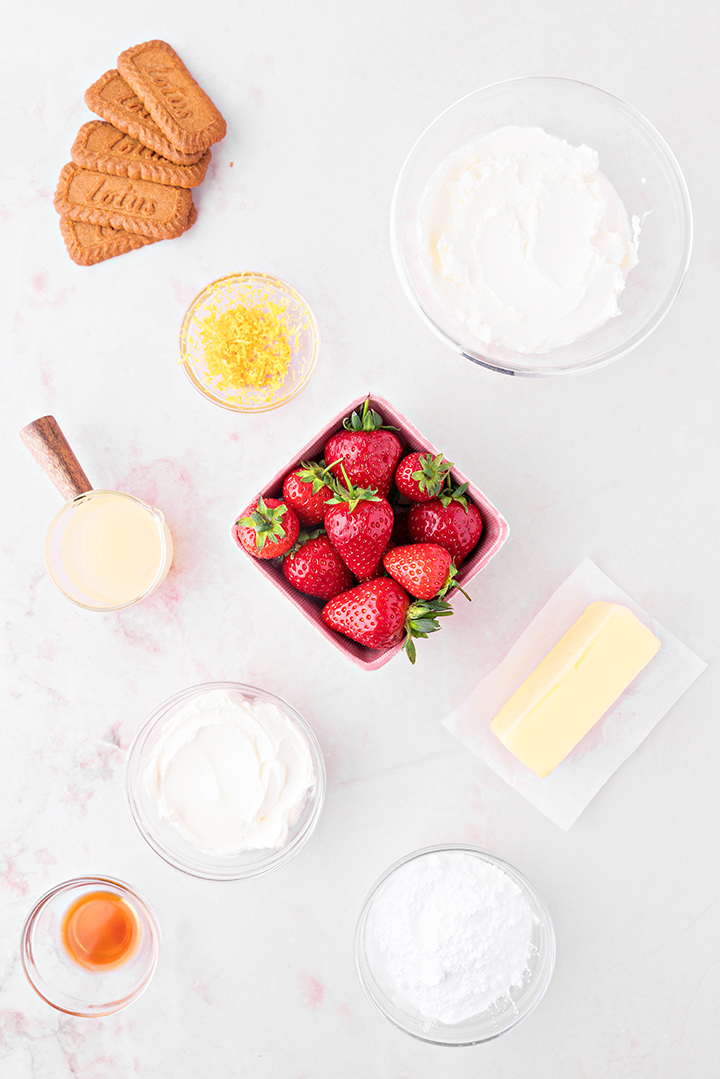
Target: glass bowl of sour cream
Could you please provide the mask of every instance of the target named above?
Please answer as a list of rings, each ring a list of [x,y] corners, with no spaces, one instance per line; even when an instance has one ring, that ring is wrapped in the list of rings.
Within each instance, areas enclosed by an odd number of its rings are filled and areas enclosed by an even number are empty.
[[[414,309],[442,341],[474,363],[506,374],[536,377],[569,375],[602,367],[636,348],[663,320],[681,287],[689,262],[692,240],[692,215],[686,183],[675,157],[661,135],[637,110],[605,91],[577,81],[551,77],[533,77],[493,84],[462,98],[433,121],[412,147],[400,171],[392,201],[390,233],[393,258],[402,285]]]
[[[533,1011],[547,991],[555,964],[555,939],[549,913],[531,883],[516,868],[488,851],[464,844],[444,844],[417,850],[394,863],[376,882],[363,904],[355,935],[355,964],[360,981],[371,1002],[390,1022],[417,1039],[437,1045],[460,1047],[488,1041],[508,1032]]]
[[[317,824],[324,800],[326,781],[324,762],[319,743],[305,720],[290,704],[266,690],[234,682],[215,682],[189,687],[161,704],[140,727],[128,753],[125,771],[125,792],[131,815],[146,842],[165,862],[190,875],[212,880],[240,880],[270,872],[291,859],[309,839]]]

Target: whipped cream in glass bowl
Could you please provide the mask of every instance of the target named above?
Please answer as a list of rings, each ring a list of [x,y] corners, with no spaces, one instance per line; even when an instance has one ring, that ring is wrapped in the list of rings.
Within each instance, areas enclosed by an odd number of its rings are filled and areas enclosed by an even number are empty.
[[[325,770],[321,750],[310,727],[293,707],[267,690],[232,682],[218,682],[195,686],[180,692],[157,708],[139,730],[128,753],[125,772],[126,796],[133,820],[150,847],[169,864],[191,875],[214,880],[239,880],[269,872],[293,857],[311,836],[320,814],[325,794]]]
[[[488,86],[455,103],[433,122],[414,144],[398,176],[391,211],[391,248],[400,280],[412,305],[438,337],[472,362],[508,374],[535,377],[566,375],[602,367],[637,347],[660,322],[679,291],[689,262],[693,219],[686,184],[672,152],[659,134],[636,110],[602,90],[569,79],[527,78]]]
[[[572,343],[620,314],[618,297],[624,288],[626,275],[638,262],[639,217],[633,216],[632,226],[614,188],[599,171],[597,152],[586,146],[575,147],[539,129],[510,126],[483,137],[441,165],[428,186],[418,224],[427,275],[437,295],[483,344],[500,345],[530,356]]]

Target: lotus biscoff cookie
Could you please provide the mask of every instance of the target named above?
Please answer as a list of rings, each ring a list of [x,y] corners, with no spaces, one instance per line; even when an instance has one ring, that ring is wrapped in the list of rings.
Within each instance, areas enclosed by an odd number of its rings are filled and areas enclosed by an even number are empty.
[[[202,183],[211,159],[211,150],[206,151],[200,161],[192,165],[180,165],[170,161],[128,134],[105,122],[97,120],[86,123],[80,130],[72,147],[71,156],[75,164],[91,170],[174,186],[192,188]]]
[[[106,174],[81,168],[72,162],[63,167],[54,200],[55,209],[61,216],[93,224],[109,226],[157,239],[171,238],[180,234],[186,229],[192,203],[190,189],[163,185],[144,180]]]
[[[130,135],[169,160],[179,164],[189,165],[198,162],[203,155],[204,150],[186,154],[161,131],[141,101],[118,72],[114,69],[108,71],[85,92],[84,101],[92,111],[120,130]]]
[[[225,120],[211,100],[193,78],[175,51],[164,41],[152,40],[126,50],[118,58],[118,71],[146,107],[156,124],[172,143],[186,153],[204,152],[209,146],[223,138],[226,132]]]
[[[68,252],[72,260],[80,265],[94,265],[100,262],[156,242],[153,238],[113,228],[70,219],[66,217],[60,217],[60,228]]]
[[[122,230],[61,217],[60,228],[67,250],[72,260],[79,265],[92,265],[159,241],[154,238],[142,236]],[[197,221],[197,211],[193,204],[185,232]]]

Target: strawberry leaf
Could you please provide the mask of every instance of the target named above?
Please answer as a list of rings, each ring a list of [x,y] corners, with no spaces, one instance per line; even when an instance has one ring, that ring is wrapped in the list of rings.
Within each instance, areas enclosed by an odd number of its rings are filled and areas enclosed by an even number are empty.
[[[458,570],[454,562],[451,562],[447,577],[442,587],[438,593],[436,598],[440,599],[446,595],[448,591],[456,589],[463,594],[468,601],[471,601],[471,597],[462,589],[456,579]]]
[[[325,460],[318,462],[301,462],[301,468],[297,470],[297,475],[300,480],[305,483],[312,483],[312,493],[316,494],[325,486],[335,491],[337,487],[337,482],[330,471],[333,465],[326,465]]]
[[[447,507],[451,501],[457,501],[463,508],[467,514],[468,508],[466,494],[468,487],[468,481],[456,488],[453,488],[448,476],[447,485],[441,492],[438,497],[444,507]]]
[[[452,462],[446,462],[441,453],[433,458],[431,454],[421,454],[418,459],[420,468],[411,474],[412,479],[416,481],[421,491],[426,491],[436,497],[443,487],[453,466]]]
[[[269,538],[274,542],[285,538],[286,533],[282,523],[282,519],[288,509],[284,504],[271,508],[267,506],[262,496],[259,496],[257,504],[251,514],[238,520],[236,525],[253,529],[256,535],[255,541],[258,552],[263,550],[266,542]]]
[[[373,431],[381,429],[392,430],[397,430],[394,426],[384,424],[381,415],[374,410],[369,409],[369,395],[360,413],[353,411],[350,416],[343,420],[343,428],[350,431]]]
[[[335,484],[335,493],[332,498],[327,500],[326,505],[348,503],[348,512],[352,513],[360,501],[370,501],[381,502],[381,498],[374,487],[362,488],[354,486],[349,479],[344,464],[339,463],[346,483],[346,488],[339,484]]]
[[[303,545],[311,540],[327,534],[325,528],[321,526],[317,528],[309,530],[301,530],[295,543],[278,561],[281,561],[295,554]]]
[[[441,628],[434,619],[422,618],[411,619],[410,625],[412,628],[414,636],[421,636],[425,637],[430,633],[437,631]]]
[[[427,601],[417,601],[409,606],[406,616],[406,627],[407,633],[403,647],[406,652],[411,663],[415,664],[416,652],[412,638],[426,638],[431,633],[438,631],[441,627],[437,622],[437,618],[452,615],[453,611],[448,601],[436,599]]]

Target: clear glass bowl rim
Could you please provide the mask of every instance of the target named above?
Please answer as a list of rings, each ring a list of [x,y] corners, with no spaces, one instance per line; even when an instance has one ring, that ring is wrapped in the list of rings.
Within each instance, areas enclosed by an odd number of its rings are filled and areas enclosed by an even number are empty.
[[[532,1013],[544,996],[551,980],[555,965],[556,945],[552,920],[545,904],[528,878],[513,865],[491,851],[471,844],[457,843],[444,843],[421,848],[405,855],[388,867],[375,882],[365,898],[356,926],[354,941],[354,956],[356,972],[366,996],[383,1017],[399,1029],[419,1041],[448,1048],[461,1048],[493,1040],[507,1033]],[[512,880],[515,875],[520,879],[535,903],[535,913],[545,928],[547,939],[547,949],[543,956],[545,967],[544,983],[539,990],[536,998],[524,1013],[503,1030],[490,1035],[465,1041],[449,1042],[422,1035],[402,1025],[386,1012],[382,1004],[373,994],[364,976],[361,963],[363,934],[372,903],[384,883],[401,867],[418,858],[439,852],[460,852],[472,854],[508,872]]]
[[[124,881],[107,875],[88,875],[64,881],[52,887],[38,899],[27,916],[21,934],[20,958],[23,969],[28,981],[34,990],[48,1005],[61,1012],[82,1018],[100,1018],[118,1012],[137,1000],[151,983],[158,966],[161,948],[161,932],[159,923],[153,907],[141,892]],[[150,962],[142,980],[130,994],[89,1011],[75,1010],[61,1006],[44,993],[33,976],[35,970],[44,986],[44,979],[34,962],[30,937],[35,921],[48,902],[65,891],[84,885],[118,890],[125,893],[141,908],[150,928],[152,951]]]
[[[401,166],[392,195],[390,218],[390,243],[393,262],[402,287],[412,307],[431,331],[451,349],[477,365],[502,374],[532,378],[566,377],[600,369],[633,351],[659,326],[669,311],[681,288],[688,270],[693,240],[693,215],[687,183],[675,155],[662,135],[643,114],[619,97],[591,83],[559,76],[529,76],[500,81],[478,88],[453,102],[432,120],[413,143]],[[425,310],[405,268],[405,258],[399,236],[401,232],[399,206],[402,188],[417,150],[434,129],[439,126],[448,114],[470,99],[506,87],[530,87],[542,84],[566,84],[575,88],[582,87],[612,100],[619,111],[625,113],[641,127],[662,154],[676,183],[685,230],[682,254],[674,275],[673,284],[661,308],[652,319],[625,343],[596,358],[573,365],[535,369],[518,362],[506,366],[473,350],[471,354],[441,328]]]
[[[219,406],[233,412],[255,414],[273,410],[291,401],[304,389],[311,377],[317,364],[320,347],[320,332],[316,317],[308,302],[300,292],[284,280],[274,275],[257,271],[236,271],[212,281],[197,294],[188,306],[183,317],[178,337],[178,347],[183,369],[192,386],[206,399]],[[194,375],[191,365],[185,357],[185,340],[189,323],[197,308],[212,292],[217,286],[235,279],[269,283],[280,290],[284,291],[302,305],[307,315],[313,338],[313,352],[303,377],[287,395],[263,405],[252,407],[228,402],[217,396]]]
[[[287,862],[299,852],[313,834],[323,808],[326,790],[326,772],[323,754],[316,736],[306,720],[290,703],[267,689],[249,684],[227,681],[216,681],[194,685],[178,692],[160,704],[140,726],[128,750],[124,770],[124,787],[126,800],[130,814],[143,839],[160,858],[175,869],[194,877],[215,882],[234,881],[254,878],[273,871]],[[247,871],[232,865],[233,856],[214,856],[217,860],[217,873],[210,872],[207,867],[181,860],[153,835],[148,833],[137,809],[135,787],[141,782],[140,761],[146,740],[157,725],[166,719],[170,710],[193,697],[219,689],[223,689],[270,700],[279,706],[299,728],[308,743],[316,773],[315,789],[311,796],[313,807],[299,837],[276,849],[269,848],[268,864]]]

